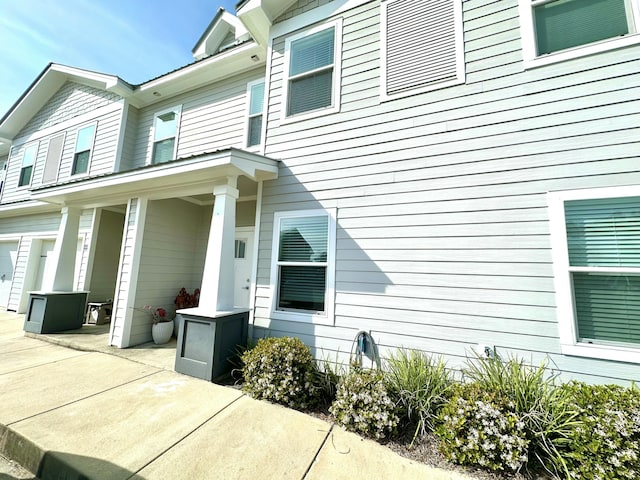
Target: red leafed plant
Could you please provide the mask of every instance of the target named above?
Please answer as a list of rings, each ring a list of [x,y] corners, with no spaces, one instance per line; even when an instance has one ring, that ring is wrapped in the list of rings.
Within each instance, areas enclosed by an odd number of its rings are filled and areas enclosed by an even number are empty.
[[[145,305],[142,309],[150,312],[151,313],[153,322],[154,324],[162,322],[166,322],[173,321],[167,316],[167,312],[164,308],[158,307],[154,307],[149,305]]]
[[[187,290],[183,286],[180,290],[174,302],[177,309],[181,309],[188,308],[197,307],[199,303],[200,289],[195,289],[194,294],[189,294]]]

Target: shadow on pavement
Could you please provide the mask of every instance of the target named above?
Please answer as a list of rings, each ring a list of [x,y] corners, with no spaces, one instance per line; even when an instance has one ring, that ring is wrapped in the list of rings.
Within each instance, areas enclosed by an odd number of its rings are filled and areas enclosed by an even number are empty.
[[[37,477],[41,480],[91,480],[95,479],[104,480],[123,480],[127,479],[138,480],[143,480],[143,478],[124,468],[104,460],[91,457],[76,455],[68,453],[54,451],[45,453],[38,470]]]

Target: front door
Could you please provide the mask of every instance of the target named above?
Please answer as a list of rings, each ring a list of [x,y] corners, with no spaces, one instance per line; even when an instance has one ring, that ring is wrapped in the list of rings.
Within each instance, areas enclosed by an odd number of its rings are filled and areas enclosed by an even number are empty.
[[[251,284],[254,232],[254,227],[238,227],[236,230],[235,243],[234,278],[235,278],[234,301],[234,306],[242,308],[249,308],[250,300],[250,288]]]

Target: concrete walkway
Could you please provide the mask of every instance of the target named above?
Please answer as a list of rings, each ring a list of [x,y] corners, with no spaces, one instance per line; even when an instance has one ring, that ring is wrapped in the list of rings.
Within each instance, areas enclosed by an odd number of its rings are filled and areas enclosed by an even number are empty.
[[[0,453],[18,462],[42,479],[354,479],[403,479],[460,480],[469,477],[428,467],[401,457],[386,448],[308,415],[247,397],[236,389],[217,385],[176,373],[165,368],[103,352],[82,351],[24,336],[22,329],[23,315],[0,312]]]

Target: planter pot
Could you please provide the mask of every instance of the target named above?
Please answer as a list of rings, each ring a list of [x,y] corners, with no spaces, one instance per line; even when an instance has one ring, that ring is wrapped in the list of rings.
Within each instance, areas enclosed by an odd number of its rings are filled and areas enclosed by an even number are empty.
[[[152,325],[152,336],[154,343],[158,345],[168,343],[173,333],[174,325],[172,321],[167,322],[160,322]]]

